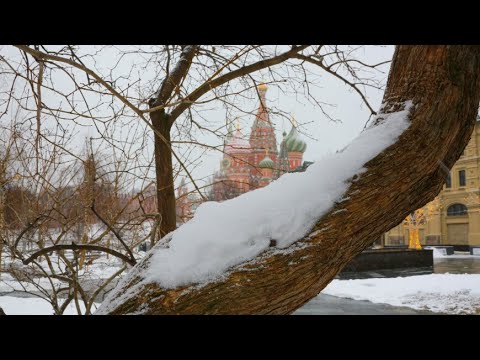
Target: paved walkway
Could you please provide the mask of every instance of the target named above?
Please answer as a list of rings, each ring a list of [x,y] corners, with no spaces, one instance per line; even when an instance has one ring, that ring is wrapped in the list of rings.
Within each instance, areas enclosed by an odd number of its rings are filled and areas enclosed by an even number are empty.
[[[367,301],[354,300],[321,294],[296,311],[293,315],[434,315],[439,313],[432,313],[434,312],[416,310],[406,307],[398,307],[385,304],[378,304]]]

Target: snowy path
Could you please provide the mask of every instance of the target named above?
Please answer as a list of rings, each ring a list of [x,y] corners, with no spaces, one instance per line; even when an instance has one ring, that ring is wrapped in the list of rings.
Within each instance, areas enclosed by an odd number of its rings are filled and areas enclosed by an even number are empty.
[[[387,304],[395,306],[405,306],[415,309],[451,314],[480,314],[480,274],[431,274],[407,277],[359,279],[355,280],[333,280],[322,292],[323,294],[357,300],[366,300],[375,303]]]

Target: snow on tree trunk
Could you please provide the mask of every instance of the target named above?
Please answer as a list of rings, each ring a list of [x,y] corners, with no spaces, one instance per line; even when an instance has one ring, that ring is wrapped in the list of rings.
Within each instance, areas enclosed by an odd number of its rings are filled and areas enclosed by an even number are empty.
[[[380,127],[386,122],[398,120],[387,115],[403,110],[406,104],[412,104],[409,113],[409,126],[392,145],[364,163],[365,171],[349,180],[343,192],[324,215],[320,216],[306,236],[283,249],[269,248],[250,260],[231,267],[214,281],[173,286],[160,286],[158,282],[145,282],[145,276],[151,269],[160,268],[155,262],[155,249],[137,265],[110,295],[97,314],[289,314],[316,295],[357,255],[387,231],[401,222],[409,213],[434,199],[444,184],[448,170],[461,155],[472,133],[480,99],[480,46],[441,46],[398,46],[395,52],[380,115],[374,120],[374,125]],[[331,176],[326,168],[322,176]]]

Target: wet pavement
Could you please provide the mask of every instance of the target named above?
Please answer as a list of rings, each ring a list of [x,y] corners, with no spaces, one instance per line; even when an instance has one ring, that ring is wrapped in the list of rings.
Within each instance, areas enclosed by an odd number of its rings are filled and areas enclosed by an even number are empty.
[[[431,274],[434,273],[434,269],[431,267],[425,267],[423,268],[416,268],[396,269],[378,270],[355,272],[343,272],[337,275],[336,279],[344,280],[355,279],[381,278],[407,277],[411,276]]]
[[[435,315],[439,313],[432,313],[434,312],[416,310],[408,307],[398,307],[385,304],[372,303],[368,301],[347,299],[324,294],[320,294],[304,306],[292,314],[295,315]]]
[[[324,294],[320,294],[294,313],[294,315],[440,315],[440,313],[435,313],[427,311],[416,310],[406,307],[399,307],[383,304],[337,297]],[[434,258],[434,268],[417,268],[393,270],[381,270],[352,273],[342,273],[337,276],[338,279],[390,278],[411,276],[435,273],[468,274],[480,274],[480,256],[468,256],[464,254],[456,254],[443,258]]]
[[[448,257],[435,259],[434,266],[434,273],[443,273],[460,274],[464,273],[473,274],[480,274],[480,256],[471,256],[453,255]]]

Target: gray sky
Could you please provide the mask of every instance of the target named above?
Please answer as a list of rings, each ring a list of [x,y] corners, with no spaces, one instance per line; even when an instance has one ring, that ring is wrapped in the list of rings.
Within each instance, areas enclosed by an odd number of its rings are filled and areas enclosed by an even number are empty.
[[[311,65],[309,69],[317,75],[316,83],[311,86],[310,91],[317,99],[332,105],[323,107],[330,116],[340,121],[332,122],[315,106],[297,94],[284,94],[278,88],[270,86],[267,95],[267,105],[271,108],[279,108],[294,115],[299,125],[299,129],[308,145],[303,160],[315,161],[324,154],[342,148],[362,130],[369,116],[369,112],[359,96],[339,80]],[[161,77],[152,71],[152,66],[144,67],[140,65],[145,59],[138,55],[130,55],[117,64],[118,57],[116,47],[110,48],[102,48],[101,56],[82,58],[85,64],[108,78],[111,70],[113,78],[124,75],[115,85],[120,87],[127,83],[138,83],[131,91],[134,97],[146,98],[154,85],[149,81]],[[201,156],[191,173],[195,179],[206,178],[219,168],[219,164],[222,154],[217,151],[204,152],[197,150],[193,153]],[[372,65],[392,58],[394,46],[364,46],[355,53],[357,58]],[[85,136],[95,136],[96,132],[89,119],[82,119],[76,127],[77,134],[69,146],[80,155],[79,149],[85,146]],[[201,108],[202,120],[215,125],[225,123],[226,109],[219,103],[211,103]],[[135,142],[139,142],[140,137],[134,138],[142,132],[138,128],[136,134],[132,129],[132,118],[127,118],[124,126],[118,126],[116,137],[123,139],[128,138]],[[289,121],[278,116],[270,116],[276,128],[277,142],[281,141],[283,131],[289,131],[291,126]],[[248,137],[255,115],[245,116],[234,111],[229,114],[230,121],[237,116],[241,116],[241,127],[244,135]],[[55,86],[66,92],[73,89],[73,83],[60,71],[54,75]],[[383,95],[383,91],[368,87],[365,94],[374,109],[378,109]],[[221,145],[222,139],[207,134],[198,136],[197,140],[215,146]],[[61,98],[44,90],[42,100],[52,106],[60,104]],[[390,64],[386,64],[379,68],[383,73],[373,73],[376,79],[385,85]],[[0,54],[15,58],[19,56],[18,49],[6,46],[0,48]],[[254,112],[258,104],[257,99],[241,103],[244,109]],[[96,54],[100,47],[96,46],[80,46],[80,53]],[[151,140],[144,155],[146,161],[153,156]],[[106,107],[99,107],[95,115],[102,115]],[[85,74],[79,73],[77,79],[86,82]],[[95,95],[86,95],[91,97],[92,104],[98,103]],[[82,106],[83,99],[79,97],[76,101]],[[130,47],[117,47],[124,50]],[[198,185],[205,185],[200,181]]]
[[[304,155],[304,160],[315,161],[325,153],[334,152],[348,144],[353,138],[361,132],[369,116],[368,108],[362,103],[360,96],[333,76],[325,73],[322,77],[318,88],[312,88],[312,92],[320,99],[325,102],[334,105],[326,108],[331,116],[340,120],[339,122],[334,122],[325,117],[318,108],[303,99],[299,99],[293,96],[286,96],[277,89],[270,87],[267,93],[267,105],[279,107],[294,114],[297,121],[300,125],[299,129],[303,134],[307,134],[312,138],[303,137],[307,143],[307,149]],[[364,54],[362,60],[372,64],[391,59],[394,51],[394,46],[367,46],[363,49]],[[203,166],[194,172],[197,177],[207,176],[219,168],[219,164],[222,154],[213,151],[210,155],[202,158]],[[291,127],[290,123],[284,119],[273,116],[272,120],[276,126],[277,143],[281,142],[283,129],[288,132]],[[368,100],[375,110],[379,108],[383,95],[383,90],[367,89]],[[254,119],[252,114],[248,120],[241,122],[243,135],[248,135]],[[219,110],[209,112],[209,116],[220,121],[225,118],[225,111]],[[388,74],[390,63],[381,67],[383,73],[378,77],[385,85]],[[252,106],[258,106],[257,100]]]

